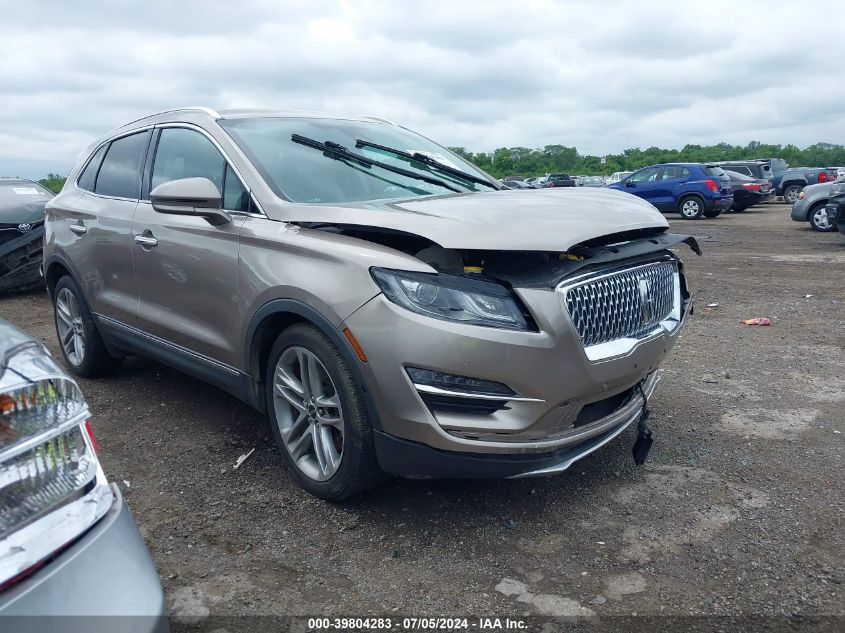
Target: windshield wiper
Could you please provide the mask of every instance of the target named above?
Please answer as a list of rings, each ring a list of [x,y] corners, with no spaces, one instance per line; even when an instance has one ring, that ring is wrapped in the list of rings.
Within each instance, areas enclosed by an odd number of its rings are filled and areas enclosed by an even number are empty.
[[[291,141],[315,149],[323,151],[325,156],[342,161],[354,161],[366,166],[375,166],[391,172],[402,175],[448,189],[461,194],[461,190],[438,178],[373,160],[350,151],[342,145],[329,141],[322,142],[297,134],[292,134]]]
[[[436,169],[442,172],[477,184],[481,184],[498,190],[499,187],[490,181],[459,169],[440,162],[420,152],[416,152],[412,153],[371,142],[366,140],[356,139],[356,148],[360,148],[367,147],[391,153],[406,160],[413,162],[419,162]]]

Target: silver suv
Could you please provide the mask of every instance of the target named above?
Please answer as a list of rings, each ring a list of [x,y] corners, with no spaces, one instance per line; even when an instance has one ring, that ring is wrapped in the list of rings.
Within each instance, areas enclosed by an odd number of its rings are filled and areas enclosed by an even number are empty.
[[[92,145],[73,169],[62,192],[47,205],[43,272],[55,306],[56,329],[67,364],[80,376],[104,375],[127,353],[150,356],[217,385],[268,414],[280,450],[301,485],[320,497],[339,500],[376,485],[387,472],[407,477],[522,477],[560,472],[637,422],[658,379],[657,367],[674,342],[690,303],[681,264],[670,249],[682,241],[699,250],[692,238],[667,233],[668,222],[648,202],[613,190],[503,190],[490,176],[434,142],[390,122],[373,118],[276,111],[226,111],[191,108],[157,114],[128,124]],[[650,442],[646,425],[640,422],[640,450]]]

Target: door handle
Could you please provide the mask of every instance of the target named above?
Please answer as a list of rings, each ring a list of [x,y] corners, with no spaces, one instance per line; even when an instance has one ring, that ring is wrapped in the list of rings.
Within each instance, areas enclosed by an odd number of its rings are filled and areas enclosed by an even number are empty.
[[[81,224],[73,224],[69,226],[70,231],[80,236],[85,235],[88,231],[87,227]]]
[[[154,237],[146,235],[140,234],[135,236],[135,242],[146,248],[150,248],[155,246],[158,244],[158,240]]]

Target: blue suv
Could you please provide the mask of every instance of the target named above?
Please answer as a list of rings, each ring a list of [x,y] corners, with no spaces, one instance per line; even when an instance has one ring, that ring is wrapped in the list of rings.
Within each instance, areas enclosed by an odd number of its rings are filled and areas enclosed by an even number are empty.
[[[717,217],[721,212],[730,210],[733,203],[733,192],[730,179],[720,166],[713,164],[685,163],[667,163],[642,168],[624,179],[609,186],[638,196],[651,203],[661,212],[679,212],[682,218],[691,220],[703,217]]]

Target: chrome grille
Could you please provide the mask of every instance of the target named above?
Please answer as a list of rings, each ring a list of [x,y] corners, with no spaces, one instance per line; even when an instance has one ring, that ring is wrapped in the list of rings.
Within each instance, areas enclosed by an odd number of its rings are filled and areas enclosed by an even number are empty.
[[[585,347],[596,345],[625,338],[641,338],[652,331],[672,313],[675,300],[675,280],[677,269],[675,261],[667,260],[643,265],[595,276],[584,281],[562,286],[569,315]]]

